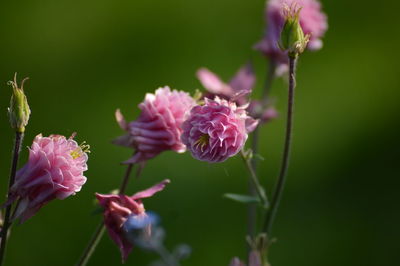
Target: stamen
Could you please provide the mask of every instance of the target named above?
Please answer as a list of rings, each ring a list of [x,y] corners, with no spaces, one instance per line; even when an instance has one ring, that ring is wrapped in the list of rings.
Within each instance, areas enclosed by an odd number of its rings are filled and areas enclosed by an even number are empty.
[[[90,153],[90,145],[86,144],[86,141],[83,141],[77,148],[72,151],[71,151],[70,155],[71,155],[73,159],[76,159],[80,157],[85,153]]]
[[[209,143],[209,138],[210,138],[208,134],[203,134],[203,135],[199,137],[199,138],[194,144],[197,149],[200,146],[201,151],[203,152],[205,145],[206,147]]]

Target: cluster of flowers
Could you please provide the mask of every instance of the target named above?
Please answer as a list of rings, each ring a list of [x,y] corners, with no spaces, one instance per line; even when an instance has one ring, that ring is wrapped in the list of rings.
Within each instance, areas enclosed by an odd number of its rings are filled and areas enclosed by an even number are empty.
[[[141,112],[138,118],[131,122],[127,122],[119,110],[116,111],[116,120],[126,134],[116,139],[113,143],[135,149],[134,155],[123,163],[128,164],[143,164],[164,151],[170,150],[180,153],[189,150],[193,157],[199,160],[213,163],[222,162],[235,155],[243,148],[249,135],[260,123],[264,123],[276,117],[277,113],[275,109],[258,101],[250,100],[249,96],[255,83],[255,77],[251,65],[247,64],[241,68],[229,83],[225,83],[215,74],[204,68],[198,69],[197,76],[207,92],[204,96],[195,99],[185,92],[163,87],[156,90],[154,94],[148,93],[139,105]],[[8,199],[4,206],[16,203],[16,208],[12,218],[24,222],[35,214],[40,208],[53,199],[64,199],[80,191],[86,180],[84,173],[87,169],[89,146],[84,144],[80,145],[74,140],[75,134],[68,138],[60,135],[36,136],[29,150],[29,160],[16,174],[15,182],[10,189]],[[129,196],[121,194],[95,194],[103,209],[104,223],[112,240],[119,246],[124,261],[134,246],[133,236],[138,229],[150,233],[153,220],[146,212],[142,200],[164,189],[169,180],[164,181],[148,189]],[[270,0],[267,5],[266,14],[268,26],[263,40],[255,47],[275,62],[280,73],[286,69],[288,64],[287,55],[278,47],[278,41],[285,19],[282,9],[283,5],[292,6],[295,1],[302,8],[299,14],[299,20],[305,34],[310,34],[308,49],[315,50],[321,48],[322,44],[321,38],[327,28],[326,16],[321,12],[320,4],[315,0]],[[251,256],[250,265],[260,265],[256,256]],[[234,259],[231,265],[244,265],[238,259]]]

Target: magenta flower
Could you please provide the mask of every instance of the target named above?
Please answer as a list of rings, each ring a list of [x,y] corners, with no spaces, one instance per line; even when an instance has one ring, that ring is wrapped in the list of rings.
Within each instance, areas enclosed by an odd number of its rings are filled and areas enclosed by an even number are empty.
[[[124,146],[134,148],[135,152],[134,156],[125,162],[130,164],[144,162],[156,156],[163,151],[172,150],[181,153],[187,149],[180,139],[182,132],[181,125],[186,118],[190,110],[195,104],[195,100],[186,92],[174,90],[171,91],[169,87],[164,87],[156,90],[154,94],[147,93],[144,100],[139,106],[141,113],[139,117],[134,121],[127,123],[118,109],[116,112],[116,119],[122,129],[129,133],[114,140],[115,144]]]
[[[137,193],[131,196],[111,194],[107,195],[95,193],[100,205],[104,208],[103,216],[104,214],[104,223],[111,238],[120,249],[123,262],[125,262],[130,252],[132,251],[133,245],[129,238],[128,233],[124,228],[124,224],[130,217],[134,217],[136,219],[146,219],[147,216],[141,199],[151,197],[156,193],[164,189],[165,185],[171,182],[167,179],[162,182],[146,190]],[[145,229],[150,233],[150,227]]]
[[[282,74],[285,69],[287,69],[287,57],[285,53],[281,51],[278,45],[280,39],[280,35],[285,19],[283,12],[284,5],[291,6],[295,4],[301,8],[300,15],[300,24],[303,30],[304,34],[310,34],[310,40],[307,47],[311,50],[317,50],[322,48],[322,38],[328,27],[326,15],[322,11],[320,2],[316,0],[268,0],[266,8],[266,16],[267,28],[263,40],[256,44],[255,48],[274,60],[278,68],[278,74]]]
[[[51,135],[45,138],[40,134],[35,137],[29,152],[29,158],[27,164],[17,171],[14,185],[10,188],[10,197],[6,205],[11,204],[18,200],[19,203],[15,213],[14,219],[20,218],[22,223],[35,214],[40,208],[53,199],[64,199],[80,191],[82,186],[86,183],[86,178],[83,174],[88,168],[86,163],[88,159],[89,145],[79,145],[73,139],[74,135],[67,139],[63,136],[59,135]]]
[[[215,97],[214,101],[205,97],[205,104],[196,106],[192,109],[189,118],[183,124],[183,128],[182,141],[191,152],[193,157],[199,160],[211,162],[221,162],[237,154],[243,147],[248,136],[248,132],[251,132],[257,125],[258,121],[248,116],[245,110],[247,106],[237,107],[235,103]]]
[[[252,68],[251,64],[247,64],[240,68],[235,75],[228,84],[222,81],[217,75],[205,68],[199,69],[196,74],[198,78],[204,87],[209,93],[206,97],[210,98],[214,98],[216,96],[238,103],[238,105],[243,105],[248,102],[247,95],[251,93],[255,82],[255,75]]]

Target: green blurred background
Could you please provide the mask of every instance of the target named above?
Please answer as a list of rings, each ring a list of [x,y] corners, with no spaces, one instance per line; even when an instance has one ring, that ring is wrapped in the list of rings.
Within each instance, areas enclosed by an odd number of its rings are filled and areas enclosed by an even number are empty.
[[[114,119],[113,113],[117,107],[131,120],[138,115],[137,104],[142,101],[145,93],[165,85],[192,92],[201,87],[194,74],[199,67],[206,66],[228,80],[246,60],[252,59],[258,75],[255,96],[260,95],[266,68],[265,60],[250,47],[262,37],[264,1],[224,0],[115,0],[65,1],[44,0],[40,1],[0,1],[0,127],[1,143],[0,156],[1,196],[6,193],[13,134],[9,128],[6,112],[11,90],[6,84],[17,70],[19,78],[30,76],[26,89],[32,111],[23,146],[28,146],[37,133],[69,135],[76,130],[78,142],[85,140],[92,146],[89,163],[88,180],[80,193],[63,201],[53,201],[24,224],[13,228],[6,260],[6,265],[71,265],[76,262],[101,217],[92,215],[94,192],[106,193],[120,184],[124,169],[119,163],[129,157],[132,151],[109,144],[112,139],[122,134]],[[271,265],[399,265],[400,218],[399,209],[399,97],[398,36],[395,32],[396,23],[390,24],[400,5],[396,1],[374,2],[337,0],[323,2],[330,26],[321,51],[302,55],[299,66],[293,155],[287,186],[274,229],[278,241],[271,249]],[[130,183],[129,192],[134,192],[167,178],[173,180],[166,190],[145,202],[147,209],[158,212],[168,233],[166,243],[169,248],[183,242],[192,245],[193,254],[183,265],[227,265],[233,256],[245,257],[246,207],[222,198],[223,192],[246,193],[247,173],[238,157],[221,164],[210,164],[196,161],[188,154],[180,155],[168,151],[149,162],[141,178]],[[261,153],[265,159],[260,165],[262,181],[270,190],[278,170],[283,141],[284,121],[282,117],[262,129]],[[120,253],[107,235],[100,244],[89,265],[120,265]],[[154,255],[135,249],[125,265],[146,265],[154,259]],[[284,113],[286,92],[284,79],[274,83],[273,93],[279,110]],[[25,163],[28,152],[24,147],[20,164]]]

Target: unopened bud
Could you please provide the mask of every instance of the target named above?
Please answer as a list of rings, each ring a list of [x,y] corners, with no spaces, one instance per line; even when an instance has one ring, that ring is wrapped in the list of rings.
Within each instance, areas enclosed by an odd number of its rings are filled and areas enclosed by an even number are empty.
[[[8,84],[12,86],[13,92],[11,97],[10,106],[8,109],[8,111],[11,127],[17,131],[21,133],[25,131],[25,127],[28,123],[30,114],[31,112],[27,100],[26,96],[24,93],[23,87],[24,83],[28,78],[23,79],[20,86],[18,86],[16,79],[17,72],[14,76],[14,81],[9,81]]]
[[[296,57],[304,51],[307,46],[309,39],[310,35],[305,35],[299,22],[299,15],[301,10],[295,2],[290,7],[285,4],[283,8],[283,14],[285,18],[285,22],[281,32],[280,41],[279,45],[282,50],[287,51],[290,57]]]

